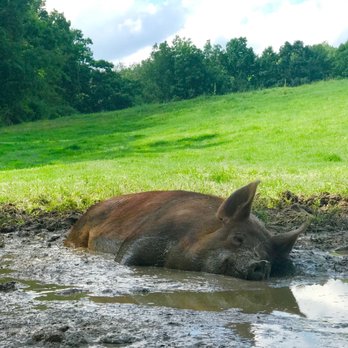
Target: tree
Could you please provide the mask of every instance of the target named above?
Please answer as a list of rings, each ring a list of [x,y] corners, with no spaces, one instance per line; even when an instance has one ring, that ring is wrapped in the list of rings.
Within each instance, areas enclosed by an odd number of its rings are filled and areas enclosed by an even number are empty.
[[[330,47],[327,43],[318,44],[314,45],[308,47],[309,52],[307,60],[308,66],[308,76],[310,81],[317,81],[329,78],[333,76],[333,62],[334,58],[335,50],[331,45]]]
[[[76,71],[86,55],[92,57],[89,48],[90,40],[83,38],[82,33],[71,29],[70,24],[62,15],[55,11],[49,14],[43,8],[44,2],[40,0],[18,0],[14,1],[2,0],[0,4],[0,82],[2,86],[0,94],[0,110],[1,118],[0,123],[15,123],[24,121],[57,116],[73,112],[74,104],[73,99],[76,95],[76,91],[68,86],[68,79],[75,88],[78,84],[72,68],[74,66]]]
[[[186,99],[195,97],[204,93],[206,89],[207,76],[206,69],[204,62],[204,56],[201,50],[194,45],[190,39],[181,38],[177,36],[173,41],[172,45],[173,59],[174,63],[173,96],[174,99]]]
[[[280,48],[279,55],[279,63],[280,75],[283,81],[283,85],[295,86],[301,84],[310,82],[309,69],[309,60],[310,52],[308,48],[309,47],[305,47],[302,41],[296,41],[291,45],[288,41]]]
[[[3,0],[0,3],[0,81],[1,85],[0,92],[0,123],[6,123],[19,122],[24,118],[23,100],[30,87],[30,81],[34,78],[27,55],[26,30],[27,23],[33,12],[37,10],[41,3],[40,1],[20,0],[15,1]]]
[[[228,92],[230,88],[229,82],[230,82],[226,68],[224,65],[224,51],[220,45],[212,45],[210,41],[207,41],[205,45],[203,50],[204,58],[204,62],[206,67],[207,81],[207,92],[210,94],[223,94]]]
[[[143,86],[149,89],[143,94],[153,101],[158,101],[162,102],[171,100],[173,96],[174,68],[174,62],[173,51],[166,41],[158,45],[154,45],[150,58],[143,63],[143,76],[145,80]]]
[[[341,44],[338,48],[334,57],[334,72],[335,76],[343,78],[347,78],[348,76],[348,41],[345,43]]]
[[[230,75],[232,91],[244,91],[249,89],[255,86],[256,80],[256,56],[252,48],[247,46],[247,39],[244,37],[234,39],[230,40],[226,45],[225,59],[225,63],[226,69]]]
[[[73,95],[72,91],[68,91],[64,81],[68,74],[66,70],[70,58],[69,53],[75,44],[74,39],[75,32],[71,30],[70,23],[65,19],[63,15],[55,11],[49,14],[42,8],[38,8],[33,14],[31,19],[26,28],[27,51],[33,76],[32,84],[33,86],[26,97],[27,103],[26,114],[26,118],[32,120],[59,116],[73,112],[74,106],[71,100]]]
[[[2,0],[0,4],[0,43],[1,47],[0,56],[0,82],[3,87],[0,91],[0,124],[7,124],[39,119],[56,117],[78,111],[97,111],[123,108],[132,105],[132,91],[127,80],[114,70],[113,64],[103,61],[95,61],[90,48],[91,40],[83,36],[82,32],[71,28],[71,23],[65,19],[64,15],[55,11],[49,13],[44,9],[42,0],[18,0],[14,1]]]
[[[131,90],[125,86],[127,86],[126,81],[119,73],[114,70],[114,65],[104,60],[100,60],[96,61],[93,61],[91,65],[91,70],[89,75],[90,79],[88,84],[83,87],[86,88],[82,93],[83,97],[81,101],[80,100],[79,110],[83,112],[93,112],[114,110],[128,107],[133,104],[131,96],[132,96]]]
[[[267,88],[272,87],[278,85],[280,76],[279,77],[278,55],[273,49],[272,47],[267,47],[263,52],[261,56],[257,59],[258,65],[258,83],[259,87],[263,88]]]
[[[192,98],[202,94],[206,91],[207,81],[207,75],[203,52],[195,46],[190,40],[176,37],[170,46],[166,41],[158,45],[154,45],[150,58],[142,62],[140,66],[136,67],[138,77],[140,77],[143,91],[144,100],[149,101],[166,102],[172,100]]]

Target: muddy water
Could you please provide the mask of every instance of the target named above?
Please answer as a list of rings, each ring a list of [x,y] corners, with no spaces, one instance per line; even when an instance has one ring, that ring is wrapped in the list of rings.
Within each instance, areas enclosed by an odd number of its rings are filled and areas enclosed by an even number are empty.
[[[45,233],[23,236],[13,233],[5,236],[5,245],[0,250],[0,311],[0,347],[58,346],[75,347],[206,347],[345,347],[348,341],[348,275],[346,254],[336,255],[317,250],[294,250],[293,259],[298,273],[290,277],[274,279],[267,282],[250,282],[217,275],[187,272],[155,268],[131,268],[116,264],[111,256],[67,249],[62,246],[63,234],[51,235]]]

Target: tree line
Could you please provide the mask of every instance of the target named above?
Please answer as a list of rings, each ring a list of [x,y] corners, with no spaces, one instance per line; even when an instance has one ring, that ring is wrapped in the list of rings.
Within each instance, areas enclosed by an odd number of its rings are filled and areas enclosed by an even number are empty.
[[[146,103],[160,103],[197,97],[201,95],[212,95],[282,86],[293,86],[331,78],[348,78],[348,41],[337,48],[324,43],[313,45],[304,45],[303,41],[285,42],[276,53],[271,46],[267,48],[258,56],[244,37],[234,38],[227,42],[225,46],[213,44],[209,40],[202,49],[195,46],[190,39],[176,37],[170,44],[167,41],[154,45],[149,58],[130,67],[116,66],[107,61],[94,59],[91,49],[92,41],[79,30],[72,28],[70,22],[65,19],[64,15],[55,11],[47,13],[42,0],[0,0],[0,125],[10,124],[47,118],[52,118],[79,112],[88,113],[120,109]]]

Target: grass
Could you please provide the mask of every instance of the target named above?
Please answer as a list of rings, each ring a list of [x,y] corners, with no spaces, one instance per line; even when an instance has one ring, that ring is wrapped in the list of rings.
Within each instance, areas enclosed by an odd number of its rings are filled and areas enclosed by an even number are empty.
[[[142,106],[121,111],[88,115],[81,115],[0,128],[0,203],[13,203],[28,210],[38,207],[45,209],[84,209],[95,201],[117,194],[156,189],[186,189],[226,196],[234,189],[256,179],[261,179],[260,194],[270,202],[277,200],[282,192],[287,190],[308,196],[322,192],[337,193],[348,196],[348,80],[322,82],[293,88],[281,88],[213,97],[204,97],[192,100],[161,105]]]

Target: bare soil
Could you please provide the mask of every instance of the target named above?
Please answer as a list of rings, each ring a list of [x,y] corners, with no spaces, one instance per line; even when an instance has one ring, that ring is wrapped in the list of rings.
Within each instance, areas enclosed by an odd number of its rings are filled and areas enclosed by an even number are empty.
[[[329,279],[348,279],[348,200],[336,195],[324,194],[305,199],[286,192],[276,208],[270,209],[259,207],[256,213],[273,233],[281,233],[297,227],[308,218],[313,220],[306,234],[300,237],[291,255],[295,270],[291,276],[272,280],[270,284],[239,281],[220,276],[152,269],[142,270],[116,265],[111,256],[97,255],[63,248],[63,239],[72,225],[81,215],[81,211],[47,212],[39,210],[28,213],[8,204],[0,205],[0,347],[227,347],[231,346],[242,347],[292,347],[309,340],[316,347],[334,347],[343,346],[348,334],[348,320],[324,321],[304,315],[290,290],[294,284],[323,284]]]

